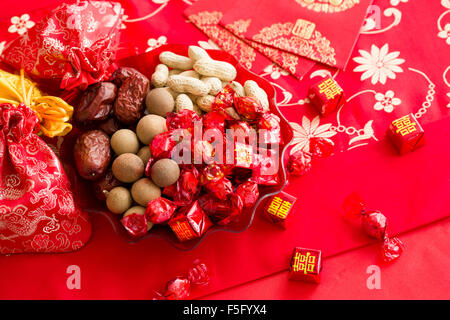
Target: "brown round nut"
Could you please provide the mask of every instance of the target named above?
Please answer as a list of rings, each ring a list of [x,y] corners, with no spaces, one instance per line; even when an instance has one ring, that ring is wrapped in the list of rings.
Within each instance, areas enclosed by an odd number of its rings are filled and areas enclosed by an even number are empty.
[[[124,213],[123,217],[125,217],[131,214],[135,213],[140,215],[144,215],[146,210],[144,207],[140,206],[134,206],[130,208]],[[148,231],[153,227],[153,223],[149,221],[147,223],[147,231]]]
[[[157,135],[163,132],[167,131],[166,119],[158,115],[151,114],[153,115],[147,115],[142,118],[137,125],[136,130],[137,135],[139,139],[143,144],[148,145],[153,139]]]
[[[144,146],[139,150],[137,154],[141,159],[143,162],[145,166],[150,159],[152,157],[151,152],[149,146]]]
[[[166,88],[155,88],[148,92],[146,99],[146,108],[149,113],[158,115],[166,118],[167,113],[173,112],[175,104],[174,98],[168,91]]]
[[[93,130],[82,133],[77,139],[74,146],[73,153],[76,168],[81,177],[93,181],[97,180],[104,175],[109,165],[111,158],[110,144],[108,135],[101,130]]]
[[[157,185],[161,187],[165,187],[171,185],[177,181],[180,175],[180,170],[178,164],[174,160],[170,159],[159,159],[151,168],[151,175],[153,182]]]
[[[141,159],[137,155],[129,153],[125,153],[118,156],[114,161],[112,165],[112,171],[114,175],[118,180],[122,182],[129,183],[133,182],[139,179],[143,175],[144,171],[144,165]]]
[[[148,178],[141,178],[132,185],[131,192],[134,201],[143,206],[147,206],[148,202],[155,199],[159,198],[161,195],[161,189],[156,185]]]
[[[106,204],[108,208],[111,212],[116,214],[120,214],[126,211],[131,206],[132,202],[130,191],[123,187],[116,187],[108,192],[106,200]]]
[[[139,141],[136,135],[132,130],[126,129],[120,129],[113,134],[111,138],[111,146],[114,151],[118,156],[124,153],[131,153],[136,154],[139,149]]]

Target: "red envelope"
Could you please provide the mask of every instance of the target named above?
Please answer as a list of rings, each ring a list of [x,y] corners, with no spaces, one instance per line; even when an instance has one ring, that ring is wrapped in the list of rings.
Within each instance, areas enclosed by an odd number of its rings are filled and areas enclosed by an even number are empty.
[[[338,68],[345,68],[347,62],[357,39],[369,6],[373,0],[287,0],[283,1],[263,0],[256,1],[252,0],[240,0],[227,10],[220,21],[220,25],[239,36],[254,42],[275,48]]]
[[[199,0],[185,11],[184,15],[190,19],[192,23],[200,29],[223,49],[233,55],[243,66],[256,72],[262,72],[262,70],[273,62],[296,77],[301,79],[316,63],[312,61],[293,54],[246,40],[239,32],[240,28],[238,27],[233,30],[235,34],[228,31],[218,23],[226,11],[232,8],[235,4],[234,0],[210,1],[212,0]]]

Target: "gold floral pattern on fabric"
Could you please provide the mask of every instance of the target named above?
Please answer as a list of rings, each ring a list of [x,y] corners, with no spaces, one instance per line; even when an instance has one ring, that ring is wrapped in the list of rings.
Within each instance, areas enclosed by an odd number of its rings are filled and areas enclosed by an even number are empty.
[[[297,34],[305,34],[305,32],[300,32],[299,29],[298,23],[286,22],[288,23],[276,23],[268,27],[265,27],[260,30],[258,34],[254,35],[252,39],[255,41],[288,51],[293,52],[298,55],[303,56],[322,63],[332,65],[336,65],[335,50],[331,45],[330,41],[326,38],[314,27],[314,31],[310,34],[308,39],[302,37]],[[311,26],[306,26],[307,31],[311,29]]]
[[[209,37],[215,40],[222,48],[224,50],[228,52],[236,58],[245,68],[250,69],[256,57],[256,53],[254,49],[246,44],[241,40],[234,36],[228,31],[218,26],[218,24],[223,15],[221,12],[215,11],[211,12],[207,11],[203,11],[190,15],[189,19]]]
[[[358,0],[294,0],[303,7],[318,12],[331,13],[344,11],[351,8],[356,5],[361,1]]]

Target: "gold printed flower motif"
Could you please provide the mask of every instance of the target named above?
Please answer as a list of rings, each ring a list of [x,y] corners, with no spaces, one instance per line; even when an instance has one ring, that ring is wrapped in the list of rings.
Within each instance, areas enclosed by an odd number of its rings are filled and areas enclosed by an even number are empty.
[[[360,0],[294,0],[303,7],[318,12],[331,13],[344,11],[351,8],[356,5],[359,4]]]

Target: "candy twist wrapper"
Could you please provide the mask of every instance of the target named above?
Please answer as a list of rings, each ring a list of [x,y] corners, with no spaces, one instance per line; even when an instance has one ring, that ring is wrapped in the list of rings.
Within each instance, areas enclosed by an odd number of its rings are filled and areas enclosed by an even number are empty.
[[[344,218],[348,221],[354,221],[361,218],[362,228],[366,234],[371,237],[381,241],[380,254],[383,261],[388,263],[393,261],[400,257],[404,249],[402,242],[396,237],[389,238],[386,232],[387,224],[387,218],[379,211],[371,210],[369,211],[365,209],[365,205],[363,201],[355,192],[346,197],[343,204],[344,214]]]
[[[12,74],[6,71],[0,70],[0,103],[8,103],[16,106],[23,103],[34,111],[40,123],[40,132],[46,136],[51,138],[57,136],[63,136],[70,132],[72,128],[71,124],[67,122],[71,119],[73,112],[73,107],[60,98],[53,96],[46,96],[37,88],[36,84],[24,76],[24,71],[22,68],[19,75]]]
[[[164,293],[155,292],[155,296],[152,300],[184,300],[189,299],[192,289],[199,288],[207,286],[210,282],[210,276],[209,271],[206,265],[197,259],[194,262],[192,267],[188,271],[186,276],[179,276],[167,282],[166,287]]]
[[[79,1],[71,4],[62,4],[48,14],[32,28],[6,45],[2,53],[2,61],[18,70],[22,69],[34,79],[45,80],[65,90],[79,89],[84,90],[89,85],[109,78],[116,68],[114,62],[119,41],[120,28],[122,24],[123,10],[119,3],[107,1]]]
[[[0,253],[5,254],[25,252],[66,252],[79,249],[88,241],[91,233],[91,226],[87,216],[77,208],[69,181],[58,159],[48,145],[35,134],[39,129],[38,118],[32,110],[23,104],[16,106],[3,103],[0,107]]]

